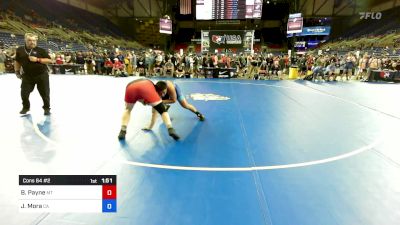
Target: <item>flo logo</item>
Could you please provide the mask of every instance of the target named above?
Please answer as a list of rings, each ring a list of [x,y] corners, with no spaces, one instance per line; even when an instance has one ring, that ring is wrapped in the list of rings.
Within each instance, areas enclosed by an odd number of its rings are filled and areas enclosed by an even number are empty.
[[[209,94],[197,93],[196,93],[188,95],[194,100],[207,101],[225,101],[230,99],[231,98],[215,94]]]
[[[382,15],[382,13],[380,12],[361,12],[359,13],[360,15],[360,19],[374,19],[378,20],[381,19]]]
[[[217,44],[221,44],[225,43],[225,36],[217,35],[212,35],[212,42],[216,43]]]

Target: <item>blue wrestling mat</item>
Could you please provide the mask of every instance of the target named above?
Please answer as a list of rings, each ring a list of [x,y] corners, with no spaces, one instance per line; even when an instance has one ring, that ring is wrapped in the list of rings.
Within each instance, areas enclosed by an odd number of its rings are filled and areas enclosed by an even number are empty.
[[[86,224],[95,225],[319,225],[398,225],[400,220],[400,149],[398,141],[400,128],[400,90],[399,85],[350,82],[315,83],[303,81],[252,81],[248,80],[184,79],[175,80],[189,102],[205,115],[206,119],[203,123],[192,113],[176,103],[169,110],[174,128],[182,139],[177,142],[170,138],[159,117],[152,132],[141,131],[150,121],[152,108],[137,103],[133,109],[125,143],[117,140],[124,104],[124,91],[126,84],[136,78],[118,78],[99,76],[52,75],[50,80],[52,116],[43,116],[41,99],[36,89],[31,95],[31,113],[25,116],[17,114],[22,107],[19,94],[20,82],[14,75],[0,76],[1,103],[0,128],[0,173],[2,180],[0,195],[0,222],[9,225],[35,224],[46,225]],[[42,212],[27,213],[20,209],[21,196],[17,176],[34,174],[53,175],[117,175],[116,213]]]

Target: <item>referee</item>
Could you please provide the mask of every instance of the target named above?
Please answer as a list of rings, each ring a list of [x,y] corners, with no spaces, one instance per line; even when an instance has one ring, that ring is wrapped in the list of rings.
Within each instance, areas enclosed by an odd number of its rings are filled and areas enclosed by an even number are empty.
[[[16,53],[16,58],[14,66],[17,78],[22,79],[21,90],[21,95],[23,107],[19,114],[26,114],[30,109],[29,95],[34,90],[35,84],[43,101],[44,115],[50,115],[50,95],[49,78],[47,64],[51,63],[50,57],[46,50],[39,47],[37,47],[37,42],[38,36],[32,33],[25,33],[25,46],[18,47]]]

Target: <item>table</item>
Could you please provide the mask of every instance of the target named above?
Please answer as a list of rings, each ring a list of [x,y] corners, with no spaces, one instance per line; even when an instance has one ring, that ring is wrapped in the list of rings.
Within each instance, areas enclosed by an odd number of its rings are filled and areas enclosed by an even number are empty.
[[[208,75],[212,75],[213,78],[230,78],[234,77],[232,75],[236,72],[236,68],[227,68],[209,67],[203,67],[200,69],[204,71],[204,76],[207,77]]]
[[[49,68],[50,67],[53,74],[66,74],[66,70],[70,70],[73,74],[78,74],[76,73],[84,68],[84,65],[82,64],[49,64]]]
[[[370,81],[379,81],[379,80],[391,82],[400,82],[400,73],[399,71],[389,70],[372,70],[370,76]]]

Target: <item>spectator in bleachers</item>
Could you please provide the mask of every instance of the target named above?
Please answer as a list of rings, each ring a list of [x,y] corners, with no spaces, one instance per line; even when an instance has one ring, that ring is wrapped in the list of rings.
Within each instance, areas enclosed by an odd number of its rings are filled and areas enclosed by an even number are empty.
[[[145,67],[145,60],[144,55],[140,55],[138,58],[137,63],[137,68],[139,75],[140,76],[144,76],[146,72]]]
[[[202,68],[206,67],[210,67],[208,65],[208,55],[204,54],[206,55],[203,55],[202,59],[200,60],[202,60],[201,64]]]
[[[126,73],[129,75],[133,75],[133,67],[132,63],[133,57],[131,53],[132,52],[127,52],[126,56],[125,54],[124,62],[126,70]]]
[[[2,50],[4,49],[0,49],[0,74],[6,73],[5,72],[5,66],[6,56],[5,51]]]
[[[109,58],[113,61],[116,56],[116,54],[112,51],[110,51],[108,55],[108,59]]]
[[[165,73],[163,71],[164,65],[163,60],[160,58],[158,56],[154,66],[154,74],[158,76],[159,76]]]
[[[171,57],[171,61],[174,65],[175,68],[177,64],[177,59],[176,55],[178,54],[173,54]]]
[[[255,77],[256,80],[260,79],[262,79],[260,78],[265,79],[266,76],[267,78],[267,72],[268,68],[267,65],[267,61],[264,59],[261,64],[258,70],[258,72]],[[268,79],[270,78],[268,75]]]
[[[132,74],[135,75],[136,75],[137,65],[137,57],[134,51],[132,51],[131,66],[132,64]]]
[[[391,67],[391,60],[386,56],[384,56],[381,60],[381,69],[390,69]]]
[[[54,63],[56,62],[56,56],[55,52],[54,52],[50,49],[48,49],[49,55],[53,64]]]
[[[308,55],[306,61],[306,70],[308,71],[312,70],[312,68],[314,65],[315,60],[314,59],[313,55]],[[318,65],[322,67],[324,65],[322,65],[324,62],[322,58],[319,60],[321,61],[321,65]]]
[[[81,71],[79,72],[84,72],[85,59],[84,56],[82,52],[78,52],[76,55],[76,64],[80,65],[80,69]]]
[[[150,52],[146,52],[145,57],[146,71],[147,69],[146,73],[148,76],[152,76],[154,75],[154,71],[155,57],[153,54],[153,51],[148,51]]]
[[[368,78],[369,76],[368,80],[371,80],[371,77],[370,77],[372,73],[370,73],[374,70],[377,70],[381,68],[381,60],[373,54],[368,63],[369,65],[369,71]]]
[[[200,73],[200,69],[201,57],[197,55],[194,55],[193,60],[193,72],[194,76],[198,78]]]
[[[249,53],[246,57],[246,63],[245,70],[247,79],[248,78],[250,78],[250,74],[251,66],[252,57]]]
[[[55,63],[58,65],[60,65],[64,63],[64,61],[61,55],[59,54],[56,55]]]
[[[367,72],[369,65],[368,66],[369,59],[368,54],[364,54],[364,56],[360,59],[359,64],[359,70],[356,79],[366,80],[367,78]]]
[[[185,74],[184,64],[182,63],[180,63],[177,67],[177,69],[175,71],[175,77],[180,78],[184,76]]]
[[[331,62],[326,66],[324,74],[326,75],[326,76],[325,80],[328,81],[333,80],[331,81],[336,81],[336,77],[335,73],[336,67],[336,62],[334,60],[331,60],[327,62]]]
[[[346,77],[347,80],[350,80],[356,60],[355,56],[351,53],[348,53],[347,57],[345,59],[345,63],[344,70],[343,72]]]
[[[174,65],[171,60],[171,58],[165,63],[164,68],[164,76],[171,76],[171,78],[174,74]]]
[[[276,55],[273,59],[273,63],[271,67],[270,73],[271,75],[275,75],[279,77],[277,78],[281,78],[280,75],[281,75],[280,72],[281,68],[280,67],[280,58],[277,56]]]
[[[225,54],[221,54],[217,56],[217,61],[218,59],[217,64],[218,68],[226,68],[226,58]]]
[[[112,60],[109,58],[108,57],[104,63],[105,73],[107,75],[108,75],[112,74],[113,64]]]
[[[286,67],[285,58],[283,57],[279,57],[279,61],[280,73],[280,77],[282,77],[282,73],[283,75],[286,71]]]
[[[324,69],[323,67],[324,61],[322,58],[323,57],[318,57],[317,59],[316,57],[315,64],[314,62],[312,69],[311,67],[312,73],[312,80],[322,80]]]
[[[342,56],[340,56],[338,60],[339,62],[339,75],[343,75],[345,73],[343,73],[346,61],[345,63],[345,58],[342,54]]]
[[[258,60],[256,55],[252,55],[254,56],[248,58],[249,61],[250,59],[250,66],[248,67],[249,69],[248,73],[248,77],[249,79],[253,79],[255,74],[259,73],[258,72]]]
[[[112,73],[115,77],[122,76],[124,75],[125,71],[125,67],[123,63],[119,61],[119,59],[118,58],[114,58],[114,63],[112,69]]]
[[[289,66],[289,60],[290,62],[289,57],[288,55],[285,55],[283,59],[284,63],[284,69],[286,69],[286,72],[288,70]]]
[[[245,55],[242,53],[241,52],[239,59],[239,70],[238,75],[240,76],[244,76],[244,72],[247,64]]]
[[[72,64],[73,62],[72,61],[72,57],[70,53],[66,53],[65,56],[65,64]]]
[[[95,53],[94,55],[95,69],[94,73],[100,75],[104,73],[103,69],[104,67],[104,56],[100,53]]]
[[[85,60],[86,72],[87,70],[86,74],[90,74],[90,75],[94,74],[94,69],[95,63],[93,58],[93,54],[92,52],[88,52],[87,51]]]
[[[400,71],[400,62],[399,58],[396,62],[395,59],[392,64],[392,69],[398,71]]]
[[[164,61],[163,56],[159,53],[158,52],[155,58],[155,62],[153,70],[154,70],[154,74],[159,76],[160,75],[165,73],[163,73]]]
[[[116,52],[115,57],[116,58],[118,58],[119,62],[123,63],[125,58],[122,52],[122,50],[121,52],[120,50]]]
[[[217,67],[218,65],[218,55],[216,54],[212,54],[211,56],[211,60],[210,67]]]
[[[302,77],[306,75],[307,75],[306,57],[303,55],[299,57],[301,58],[297,60],[297,65],[299,69],[300,75],[300,77]]]

